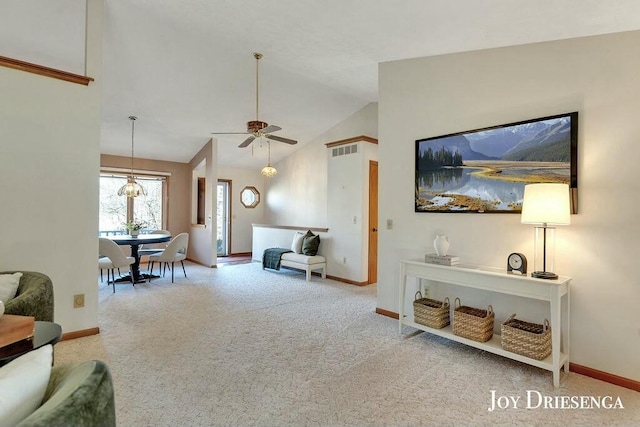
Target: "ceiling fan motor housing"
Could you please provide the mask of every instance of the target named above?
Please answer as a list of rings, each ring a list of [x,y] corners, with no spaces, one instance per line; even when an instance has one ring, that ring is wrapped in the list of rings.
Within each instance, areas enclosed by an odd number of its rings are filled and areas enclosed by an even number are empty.
[[[257,133],[268,126],[268,123],[261,121],[255,120],[257,121],[251,121],[247,122],[247,132],[250,133]]]

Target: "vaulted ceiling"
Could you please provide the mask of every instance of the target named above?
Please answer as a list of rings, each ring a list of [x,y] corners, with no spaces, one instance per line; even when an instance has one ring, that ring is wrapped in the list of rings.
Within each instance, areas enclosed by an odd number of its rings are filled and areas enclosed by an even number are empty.
[[[299,145],[272,144],[272,160],[281,159],[371,102],[377,101],[377,70],[380,62],[615,32],[640,29],[640,2],[634,0],[603,1],[599,0],[201,0],[104,0],[102,153],[129,156],[131,136],[129,115],[136,115],[136,157],[186,162],[217,132],[244,132],[247,121],[255,119],[255,51],[265,55],[260,62],[260,120],[283,127],[273,135],[299,140]],[[236,147],[245,139],[244,135],[218,136],[219,164],[229,167],[261,168],[266,158],[266,147],[254,142],[255,149]],[[53,7],[45,0],[3,0],[5,10],[13,13],[0,14],[0,37],[6,45],[28,50],[30,39],[14,35],[20,11],[34,11],[24,4],[36,2],[42,10]],[[57,23],[72,30],[68,9],[79,0],[59,0],[40,25],[32,25],[30,31],[51,43],[56,42],[47,24]],[[49,51],[64,56],[66,48],[49,47]],[[5,55],[0,41],[0,55]]]

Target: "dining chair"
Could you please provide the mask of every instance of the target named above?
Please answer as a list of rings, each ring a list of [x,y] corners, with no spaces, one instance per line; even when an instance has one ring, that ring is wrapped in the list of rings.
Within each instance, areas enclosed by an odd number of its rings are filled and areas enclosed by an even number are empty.
[[[174,264],[177,260],[181,262],[185,278],[187,277],[183,261],[185,260],[188,247],[189,233],[181,233],[176,236],[168,243],[166,248],[160,253],[149,255],[149,261],[151,262],[150,271],[153,273],[154,262],[158,262],[164,276],[168,263],[171,262],[172,283],[174,283]]]
[[[114,269],[118,269],[122,267],[128,266],[130,270],[130,275],[132,284],[135,285],[131,267],[135,262],[135,258],[126,255],[116,243],[107,238],[99,238],[99,269],[107,269],[107,285],[109,282],[109,270],[111,270],[111,276],[113,288],[113,292],[115,293],[115,276]]]
[[[166,247],[167,243],[155,243],[153,244],[144,244],[139,247],[138,251],[139,259],[140,259],[144,256],[146,256],[162,252]],[[160,234],[171,235],[170,231],[166,230],[152,230],[147,234]]]

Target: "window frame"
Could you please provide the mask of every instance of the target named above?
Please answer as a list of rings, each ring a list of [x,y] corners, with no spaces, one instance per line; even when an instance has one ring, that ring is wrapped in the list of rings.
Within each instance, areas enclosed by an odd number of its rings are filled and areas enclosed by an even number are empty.
[[[162,182],[161,209],[161,213],[162,217],[161,222],[160,229],[168,229],[168,201],[169,197],[168,193],[170,174],[168,173],[157,171],[140,171],[134,170],[133,173],[134,179],[143,181],[146,180],[156,180]],[[99,179],[103,177],[123,178],[125,181],[131,175],[131,171],[114,168],[100,168]],[[126,197],[126,222],[134,220],[134,210],[135,198]],[[102,233],[103,229],[98,231]]]
[[[241,203],[244,207],[249,209],[254,208],[258,206],[260,202],[260,192],[253,186],[245,186],[240,192],[240,201]],[[250,204],[246,204],[243,197],[246,191],[250,191],[254,196],[254,202]]]

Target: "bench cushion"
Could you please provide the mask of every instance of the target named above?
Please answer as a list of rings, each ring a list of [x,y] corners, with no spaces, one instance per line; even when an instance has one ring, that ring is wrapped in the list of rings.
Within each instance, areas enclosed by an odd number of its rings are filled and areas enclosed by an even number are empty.
[[[319,255],[311,256],[289,252],[282,255],[281,260],[284,260],[304,264],[310,265],[315,264],[325,263],[325,258]]]

